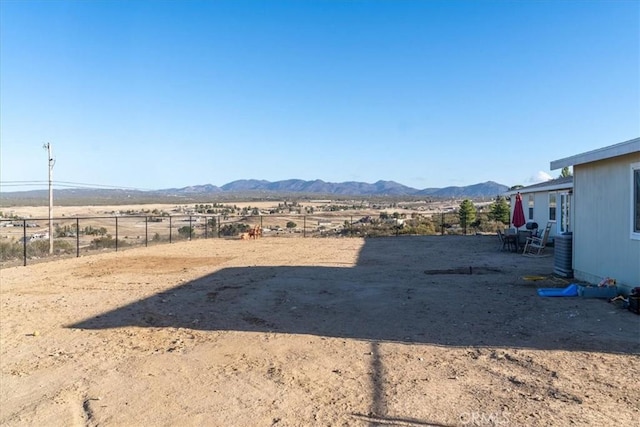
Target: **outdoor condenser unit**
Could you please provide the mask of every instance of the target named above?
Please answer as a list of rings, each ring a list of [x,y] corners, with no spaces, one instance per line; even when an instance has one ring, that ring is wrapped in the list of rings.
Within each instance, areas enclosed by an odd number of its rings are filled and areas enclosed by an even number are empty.
[[[554,244],[554,273],[562,277],[571,278],[573,277],[572,259],[572,233],[563,233],[555,237]]]

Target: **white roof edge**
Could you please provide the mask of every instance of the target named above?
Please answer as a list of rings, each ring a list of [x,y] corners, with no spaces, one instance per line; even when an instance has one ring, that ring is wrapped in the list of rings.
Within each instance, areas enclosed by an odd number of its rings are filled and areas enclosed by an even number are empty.
[[[568,189],[573,189],[573,181],[568,183],[558,184],[546,186],[542,186],[529,189],[525,188],[518,189],[509,191],[502,193],[506,196],[511,196],[516,194],[519,192],[522,194],[526,194],[530,193],[551,191],[555,190]]]
[[[601,148],[561,159],[550,162],[550,170],[554,170],[562,168],[606,159],[632,153],[636,152],[640,152],[640,137],[633,139],[610,146]]]

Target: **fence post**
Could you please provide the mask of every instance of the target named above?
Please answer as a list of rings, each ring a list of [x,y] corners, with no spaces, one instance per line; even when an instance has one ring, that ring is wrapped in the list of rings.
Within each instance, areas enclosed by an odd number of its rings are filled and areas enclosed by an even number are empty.
[[[444,212],[442,212],[441,215],[441,235],[444,235]]]
[[[204,217],[205,221],[205,239],[209,238],[208,237],[208,221],[207,216]]]
[[[27,266],[27,241],[26,224],[26,220],[23,220],[23,266]]]
[[[353,237],[353,216],[350,216],[350,220],[349,227],[350,237]]]
[[[169,243],[172,243],[172,216],[169,216]]]
[[[78,258],[80,254],[79,247],[79,233],[80,235],[79,226],[79,217],[76,217],[76,246],[77,252],[76,250],[76,255]]]
[[[115,250],[117,253],[118,249],[118,218],[116,215],[115,220]]]
[[[304,215],[303,218],[303,238],[306,237],[306,215]]]
[[[145,216],[145,247],[148,247],[148,216]]]
[[[193,240],[192,239],[192,217],[193,216],[189,215],[189,241]]]
[[[218,216],[217,227],[217,237],[220,238],[220,216]]]

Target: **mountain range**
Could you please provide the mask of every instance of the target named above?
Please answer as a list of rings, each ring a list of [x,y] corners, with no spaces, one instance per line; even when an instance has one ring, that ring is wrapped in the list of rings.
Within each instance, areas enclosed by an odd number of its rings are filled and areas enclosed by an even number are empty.
[[[368,183],[351,181],[339,183],[326,182],[318,179],[311,181],[292,179],[272,182],[264,180],[251,180],[237,180],[218,187],[210,184],[162,190],[162,192],[187,193],[231,193],[256,192],[279,193],[302,193],[336,195],[410,196],[451,197],[491,197],[507,191],[509,187],[491,181],[467,186],[452,186],[441,188],[435,188],[417,189],[403,185],[393,181],[378,181],[372,184]]]
[[[66,200],[78,202],[84,198],[94,201],[112,202],[130,200],[150,202],[180,199],[187,200],[203,200],[207,197],[271,197],[279,195],[353,196],[402,197],[454,198],[466,197],[471,198],[494,197],[507,191],[509,187],[492,181],[466,186],[453,186],[441,188],[432,188],[418,189],[406,186],[393,181],[378,181],[373,184],[355,181],[336,183],[326,182],[318,179],[310,181],[295,179],[284,180],[272,182],[264,180],[247,179],[230,182],[220,187],[210,184],[147,191],[120,189],[71,188],[54,190],[54,199],[59,201]],[[31,191],[3,192],[0,196],[0,202],[14,204],[19,200],[23,202],[48,199],[48,190],[29,190]]]

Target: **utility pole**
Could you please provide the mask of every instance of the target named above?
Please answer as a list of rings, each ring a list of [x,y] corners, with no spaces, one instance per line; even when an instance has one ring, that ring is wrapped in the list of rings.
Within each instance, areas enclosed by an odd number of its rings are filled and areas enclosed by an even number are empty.
[[[49,254],[53,254],[53,198],[52,175],[53,169],[55,162],[54,158],[52,156],[52,148],[50,143],[47,143],[42,146],[48,151],[48,168],[49,202]]]

